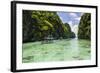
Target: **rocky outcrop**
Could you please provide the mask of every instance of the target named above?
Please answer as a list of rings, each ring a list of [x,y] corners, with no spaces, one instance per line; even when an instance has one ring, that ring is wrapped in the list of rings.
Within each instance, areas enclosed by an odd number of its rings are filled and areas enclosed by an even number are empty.
[[[90,41],[91,37],[91,14],[89,13],[84,13],[81,18],[78,29],[78,38],[81,39],[89,39]]]
[[[73,32],[72,32],[70,27],[69,24],[65,23],[67,24],[63,24],[63,23],[60,18],[57,14],[56,12],[45,11],[41,11],[23,10],[23,42],[37,41],[42,40],[47,37],[50,36],[55,39],[64,38],[62,39],[70,38],[74,38],[75,36]]]

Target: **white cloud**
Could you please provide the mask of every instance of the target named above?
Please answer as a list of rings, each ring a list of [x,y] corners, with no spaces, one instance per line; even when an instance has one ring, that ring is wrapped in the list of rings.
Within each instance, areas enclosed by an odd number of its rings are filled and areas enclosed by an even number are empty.
[[[77,38],[78,29],[78,25],[75,25],[72,27],[72,30],[75,34]]]
[[[85,13],[81,13],[81,17],[83,14]]]
[[[78,32],[78,25],[74,25],[73,28],[73,32],[76,33]]]
[[[77,17],[74,19],[80,21],[81,17]]]
[[[74,23],[71,21],[67,22],[71,25]]]
[[[69,15],[71,15],[73,17],[78,17],[76,13],[69,13]]]
[[[73,23],[74,22],[70,21],[68,23],[70,26],[72,30],[73,27]]]
[[[71,31],[75,33],[75,34],[77,38],[78,29],[78,25],[73,25],[73,21],[70,21],[68,22],[71,28]]]

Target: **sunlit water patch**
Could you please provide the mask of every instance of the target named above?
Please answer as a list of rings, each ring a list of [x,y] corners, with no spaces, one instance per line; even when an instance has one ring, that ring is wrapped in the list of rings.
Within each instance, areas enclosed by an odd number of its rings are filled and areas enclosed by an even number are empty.
[[[23,49],[22,56],[22,62],[25,63],[36,62],[40,62],[55,61],[67,61],[71,60],[69,61],[76,60],[86,60],[91,58],[91,45],[89,40],[85,40],[71,39],[65,39],[63,40],[53,40],[53,42],[51,43],[47,43],[43,44],[40,42],[34,42],[28,43],[24,43],[23,46],[22,51]]]

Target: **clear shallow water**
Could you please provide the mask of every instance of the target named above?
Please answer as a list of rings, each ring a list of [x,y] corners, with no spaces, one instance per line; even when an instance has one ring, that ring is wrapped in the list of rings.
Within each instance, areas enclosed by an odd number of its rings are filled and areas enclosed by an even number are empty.
[[[22,51],[23,49],[22,56],[22,62],[25,63],[38,62],[57,61],[67,61],[71,60],[69,61],[76,60],[86,60],[91,58],[91,45],[89,40],[85,40],[71,39],[65,39],[63,40],[53,40],[53,42],[51,43],[41,44],[41,42],[34,42],[28,43],[24,43],[23,46]]]

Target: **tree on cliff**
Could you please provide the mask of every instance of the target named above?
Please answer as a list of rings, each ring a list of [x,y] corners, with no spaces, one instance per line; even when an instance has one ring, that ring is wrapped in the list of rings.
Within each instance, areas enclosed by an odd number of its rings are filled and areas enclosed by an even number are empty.
[[[75,33],[71,32],[71,29],[68,23],[64,24],[63,23],[60,18],[57,14],[57,12],[43,11],[26,10],[23,10],[23,42],[37,41],[44,40],[44,38],[49,37],[47,36],[51,36],[55,39],[64,38],[62,39],[70,38],[74,38],[74,34]]]
[[[84,13],[81,17],[81,18],[78,29],[78,38],[81,39],[91,39],[91,14],[89,13]]]

